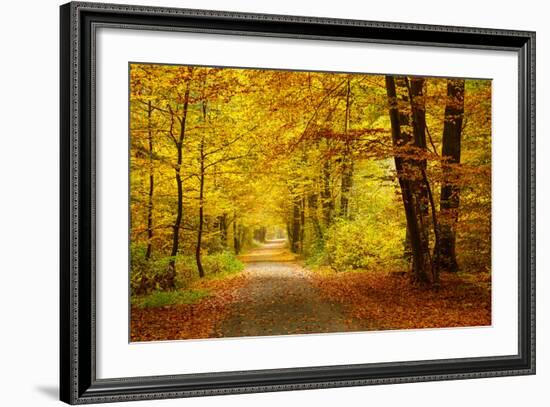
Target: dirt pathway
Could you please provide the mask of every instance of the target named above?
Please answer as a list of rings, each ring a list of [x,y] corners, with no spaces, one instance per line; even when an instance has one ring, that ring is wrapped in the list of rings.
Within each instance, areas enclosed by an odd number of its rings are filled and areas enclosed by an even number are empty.
[[[347,319],[340,304],[330,302],[322,298],[317,290],[310,281],[309,272],[296,263],[294,257],[285,247],[285,240],[269,241],[262,247],[240,257],[246,264],[244,272],[248,281],[243,287],[239,289],[228,316],[217,329],[217,336],[222,337],[255,336],[312,333],[354,331],[369,329],[365,324],[360,325]]]

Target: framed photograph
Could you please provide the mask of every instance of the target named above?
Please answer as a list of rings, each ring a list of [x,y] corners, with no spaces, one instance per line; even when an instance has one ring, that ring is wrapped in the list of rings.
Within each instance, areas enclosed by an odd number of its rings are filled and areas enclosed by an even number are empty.
[[[535,374],[535,33],[504,30],[72,2],[61,6],[61,302],[61,400],[71,404],[108,402],[531,374]]]

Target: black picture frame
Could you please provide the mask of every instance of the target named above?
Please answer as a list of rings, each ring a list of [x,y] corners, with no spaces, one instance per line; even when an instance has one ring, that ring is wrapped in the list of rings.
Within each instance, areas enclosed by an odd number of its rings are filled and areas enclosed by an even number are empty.
[[[60,399],[67,403],[76,404],[305,389],[531,374],[535,373],[535,32],[348,20],[120,5],[73,2],[60,6],[60,118],[61,122],[60,209]],[[137,30],[167,30],[277,37],[350,41],[492,50],[517,51],[519,63],[519,156],[518,177],[519,225],[518,244],[519,252],[518,275],[519,321],[518,353],[514,355],[331,366],[161,376],[103,379],[96,379],[95,308],[95,158],[94,41],[95,29],[101,26],[114,26]]]

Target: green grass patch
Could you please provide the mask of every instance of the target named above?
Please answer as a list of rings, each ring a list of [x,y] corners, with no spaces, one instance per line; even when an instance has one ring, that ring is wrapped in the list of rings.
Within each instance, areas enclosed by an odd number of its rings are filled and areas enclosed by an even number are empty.
[[[207,276],[216,276],[227,275],[239,272],[243,270],[244,266],[242,262],[237,259],[235,255],[232,252],[227,251],[219,253],[211,254],[207,256],[204,256],[202,261],[205,272]]]
[[[240,271],[242,271],[242,269],[238,269],[240,270],[228,270],[219,272],[215,274],[208,275],[207,274],[203,280],[203,281],[214,280],[229,279],[237,276]],[[200,280],[196,283],[200,285]]]
[[[142,308],[154,308],[172,305],[191,304],[199,302],[203,298],[210,296],[210,291],[206,289],[193,289],[189,290],[165,291],[156,291],[148,295],[142,296],[132,296],[132,305]]]
[[[202,256],[202,263],[205,274],[205,279],[215,279],[224,278],[242,271],[244,266],[231,251],[223,251],[225,252],[214,253]],[[195,258],[194,256],[184,255],[186,256],[178,256],[176,265],[177,273],[177,288],[191,288],[196,282],[201,280],[198,275],[198,271]]]

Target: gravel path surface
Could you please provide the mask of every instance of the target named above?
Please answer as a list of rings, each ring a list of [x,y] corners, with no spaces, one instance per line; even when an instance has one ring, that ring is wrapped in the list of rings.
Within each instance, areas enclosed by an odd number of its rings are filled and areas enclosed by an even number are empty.
[[[366,330],[346,319],[340,304],[330,302],[322,298],[317,290],[310,281],[309,272],[295,262],[292,255],[286,250],[284,241],[273,241],[265,244],[262,248],[252,251],[242,258],[247,263],[244,272],[248,281],[237,293],[236,298],[232,305],[229,315],[217,330],[218,337],[256,336],[337,332]]]

